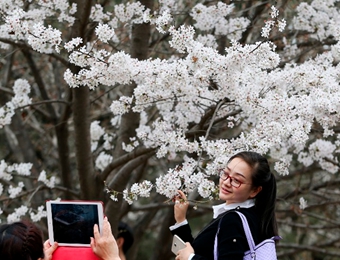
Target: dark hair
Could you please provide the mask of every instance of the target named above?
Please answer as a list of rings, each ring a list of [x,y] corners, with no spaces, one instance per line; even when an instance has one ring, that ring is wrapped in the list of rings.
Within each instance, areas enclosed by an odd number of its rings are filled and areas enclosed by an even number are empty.
[[[261,241],[270,237],[278,235],[278,230],[275,215],[276,191],[276,181],[275,176],[271,173],[269,164],[266,158],[255,152],[246,151],[235,154],[229,160],[229,162],[235,158],[240,158],[249,165],[252,169],[252,187],[262,187],[262,190],[256,195],[255,200],[255,207],[257,212],[260,217],[261,231]]]
[[[38,227],[31,223],[27,221],[22,221],[9,224],[4,224],[0,226],[0,251],[1,259],[12,260],[36,260],[39,258],[44,258],[43,243],[42,234]]]
[[[123,222],[119,222],[118,229],[118,233],[117,238],[121,238],[120,237],[124,238],[123,248],[123,252],[126,254],[129,249],[132,245],[134,241],[133,233],[131,229],[127,224]]]

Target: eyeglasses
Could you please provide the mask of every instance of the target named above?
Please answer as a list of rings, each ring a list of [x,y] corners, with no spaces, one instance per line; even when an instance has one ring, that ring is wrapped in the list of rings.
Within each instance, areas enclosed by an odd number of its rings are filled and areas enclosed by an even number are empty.
[[[238,180],[233,177],[232,177],[222,169],[219,170],[219,175],[222,180],[225,181],[229,179],[230,179],[230,183],[233,187],[238,188],[242,185],[240,184],[245,184],[245,183]]]

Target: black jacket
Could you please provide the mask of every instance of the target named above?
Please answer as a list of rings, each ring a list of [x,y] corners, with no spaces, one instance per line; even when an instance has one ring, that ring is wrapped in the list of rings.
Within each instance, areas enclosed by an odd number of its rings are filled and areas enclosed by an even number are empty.
[[[234,212],[234,209],[221,214],[215,219],[214,219],[199,233],[194,240],[192,236],[189,224],[180,227],[171,231],[173,235],[176,234],[186,242],[190,242],[195,252],[194,260],[214,260],[214,242],[220,218],[222,217],[218,239],[218,253],[219,255],[218,260],[242,260],[244,253],[249,250],[248,244],[243,227],[241,219],[238,214]],[[250,208],[243,208],[237,209],[245,215],[248,221],[255,245],[260,242],[258,238],[260,234],[260,221],[257,216],[255,208],[254,206]]]

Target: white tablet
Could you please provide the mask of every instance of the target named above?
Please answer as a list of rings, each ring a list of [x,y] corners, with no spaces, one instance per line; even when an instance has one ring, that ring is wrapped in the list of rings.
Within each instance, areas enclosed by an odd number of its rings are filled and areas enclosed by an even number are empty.
[[[73,246],[77,247],[82,246],[90,247],[90,237],[93,237],[93,228],[95,224],[98,224],[100,232],[101,231],[104,214],[103,203],[99,201],[74,201],[70,200],[66,201],[53,201],[51,200],[46,202],[47,217],[49,240],[52,245],[56,240],[60,246]]]

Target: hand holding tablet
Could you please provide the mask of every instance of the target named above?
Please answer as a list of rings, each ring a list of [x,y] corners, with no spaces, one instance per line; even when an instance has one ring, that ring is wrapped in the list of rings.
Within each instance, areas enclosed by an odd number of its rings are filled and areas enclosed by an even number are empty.
[[[119,259],[119,251],[118,246],[115,239],[112,234],[110,223],[108,221],[106,217],[105,218],[103,222],[103,225],[101,235],[99,232],[98,227],[96,224],[94,227],[94,237],[91,237],[91,247],[94,253],[101,259],[113,259],[111,260]]]
[[[93,229],[95,224],[97,224],[101,232],[104,216],[103,203],[98,201],[47,201],[46,206],[47,210],[48,230],[50,243],[53,244],[55,240],[58,242],[59,246],[90,247],[90,238],[94,236]]]

